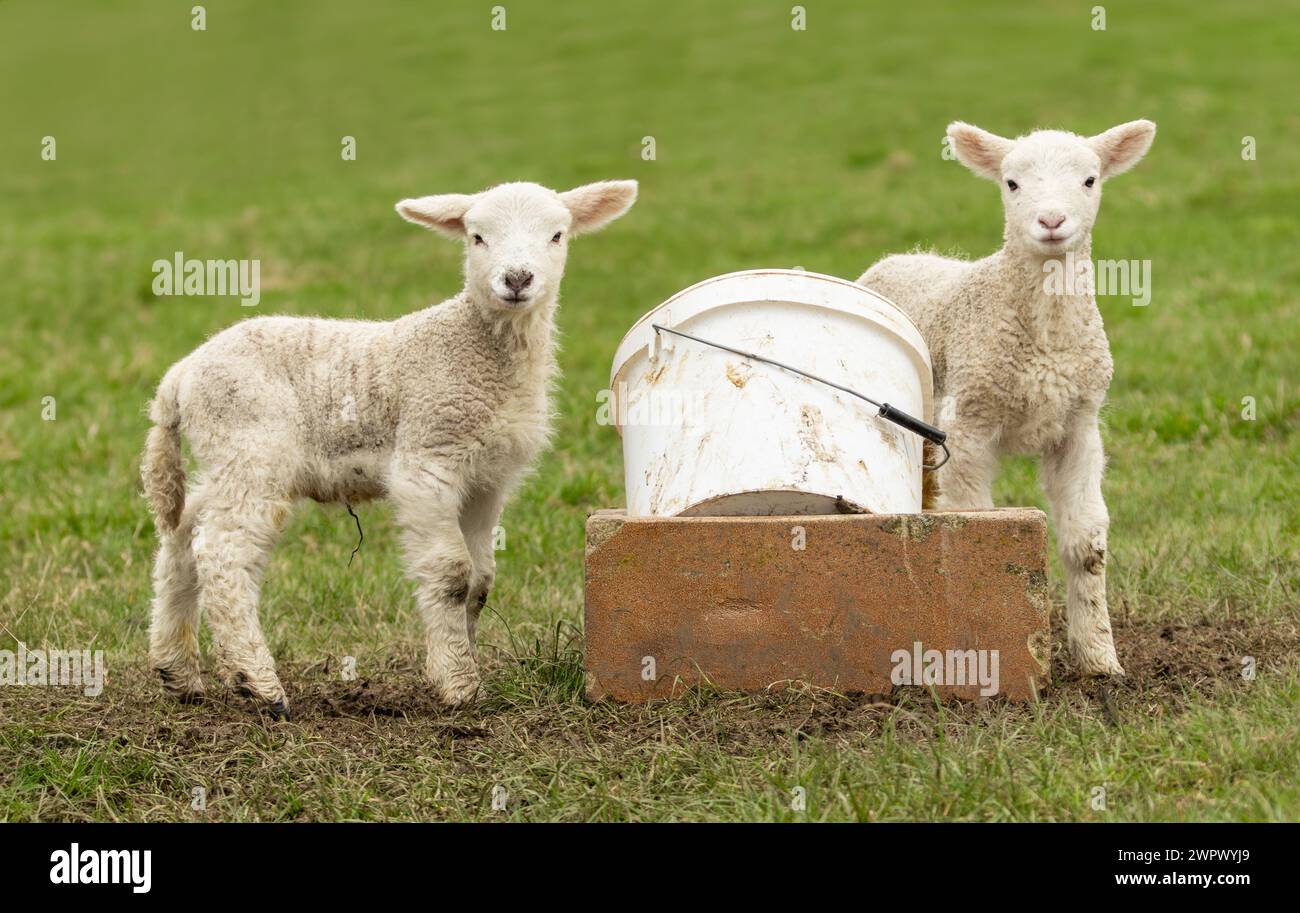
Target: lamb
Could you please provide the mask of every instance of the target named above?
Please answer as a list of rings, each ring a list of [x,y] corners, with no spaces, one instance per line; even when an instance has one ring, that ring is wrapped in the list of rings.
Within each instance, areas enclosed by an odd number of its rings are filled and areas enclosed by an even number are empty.
[[[509,496],[549,438],[548,390],[556,375],[555,313],[570,237],[599,229],[628,210],[638,194],[635,181],[606,181],[559,193],[531,183],[507,183],[474,195],[448,194],[404,200],[395,206],[402,218],[465,243],[465,286],[453,299],[388,323],[267,316],[246,320],[212,337],[165,373],[150,407],[151,427],[142,462],[143,487],[153,509],[160,540],[155,569],[149,658],[168,691],[185,702],[203,696],[197,634],[201,614],[212,627],[217,676],[281,717],[289,717],[288,702],[257,617],[260,580],[273,543],[298,499],[351,504],[384,497],[393,503],[427,636],[426,676],[442,701],[455,708],[474,700],[480,684],[474,654],[477,620],[496,576],[491,533]],[[183,431],[200,472],[187,491],[181,447]]]
[[[933,358],[939,424],[949,431],[951,459],[937,475],[937,491],[927,491],[927,506],[942,509],[992,508],[991,490],[1000,454],[1038,453],[1067,578],[1067,639],[1077,669],[1085,675],[1123,675],[1113,640],[1106,599],[1105,573],[1109,519],[1101,488],[1105,458],[1097,419],[1112,376],[1112,359],[1091,284],[1091,231],[1098,212],[1103,182],[1135,165],[1148,151],[1157,129],[1153,122],[1140,120],[1122,124],[1091,138],[1045,129],[1011,141],[958,121],[946,130],[957,159],[978,175],[1000,183],[1005,212],[1004,248],[973,263],[926,253],[887,256],[868,269],[857,281],[897,303],[917,323]],[[1049,278],[1074,275],[1076,263],[1083,267],[1083,282],[1052,283]]]

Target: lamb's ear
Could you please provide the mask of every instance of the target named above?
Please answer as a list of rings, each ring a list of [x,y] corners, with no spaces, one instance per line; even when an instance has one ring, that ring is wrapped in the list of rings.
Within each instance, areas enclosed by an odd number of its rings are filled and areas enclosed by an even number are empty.
[[[571,234],[580,234],[597,230],[625,213],[637,199],[638,185],[634,179],[591,183],[559,194],[561,200],[572,213]]]
[[[1001,179],[1001,163],[1014,145],[1012,141],[963,122],[958,121],[950,124],[946,130],[957,159],[975,174],[996,181]]]
[[[1153,142],[1157,128],[1154,122],[1143,119],[1116,126],[1087,140],[1101,160],[1101,178],[1105,178],[1128,170],[1143,158]]]
[[[396,211],[406,220],[456,239],[464,237],[465,231],[464,216],[475,200],[472,195],[452,194],[444,194],[404,200],[396,204]]]

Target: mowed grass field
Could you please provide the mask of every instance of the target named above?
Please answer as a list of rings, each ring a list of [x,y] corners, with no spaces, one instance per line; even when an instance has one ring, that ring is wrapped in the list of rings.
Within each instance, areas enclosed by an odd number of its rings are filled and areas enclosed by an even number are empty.
[[[673,0],[571,4],[506,0],[507,30],[492,31],[490,3],[212,2],[205,31],[191,30],[190,2],[0,2],[0,646],[104,650],[109,679],[96,699],[66,688],[0,687],[0,820],[1293,820],[1300,817],[1300,629],[1300,386],[1300,266],[1294,251],[1300,182],[1300,44],[1294,3],[1106,3],[1106,30],[1093,30],[1090,3],[807,3],[807,30],[791,29],[791,3]],[[741,268],[795,265],[852,279],[882,254],[923,245],[982,257],[1002,239],[998,190],[940,155],[944,125],[961,118],[1008,136],[1049,125],[1090,133],[1140,116],[1159,122],[1157,142],[1138,169],[1107,184],[1093,256],[1150,262],[1151,304],[1100,299],[1117,366],[1105,420],[1111,529],[1110,599],[1126,681],[1107,689],[1073,679],[1061,658],[1039,705],[935,705],[922,693],[889,701],[803,689],[751,697],[694,691],[678,702],[638,708],[586,703],[581,690],[582,527],[590,510],[622,504],[620,439],[595,418],[617,340],[640,314],[693,281]],[[257,717],[231,694],[188,708],[166,701],[146,662],[153,526],[137,482],[147,400],[165,369],[209,335],[253,313],[389,319],[451,296],[459,287],[460,248],[399,220],[395,200],[527,178],[559,188],[613,176],[639,179],[641,200],[623,221],[573,244],[559,318],[564,338],[554,446],[504,517],[506,544],[479,642],[487,692],[479,708],[454,714],[437,708],[420,685],[421,632],[387,506],[360,507],[366,543],[349,567],[357,530],[344,510],[304,506],[287,529],[266,576],[261,618],[297,716],[290,724]],[[154,297],[151,264],[180,252],[191,258],[260,258],[263,290],[256,310],[231,297]],[[997,503],[1045,506],[1031,462],[1011,461],[997,484]],[[1055,613],[1064,607],[1059,565],[1052,565]],[[356,138],[356,161],[339,155],[346,136]]]

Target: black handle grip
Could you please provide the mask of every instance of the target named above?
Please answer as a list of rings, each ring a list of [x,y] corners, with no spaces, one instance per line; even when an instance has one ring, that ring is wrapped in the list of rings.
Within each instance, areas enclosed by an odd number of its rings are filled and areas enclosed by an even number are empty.
[[[912,432],[937,445],[941,445],[946,441],[947,433],[886,403],[880,406],[879,415],[889,421]]]

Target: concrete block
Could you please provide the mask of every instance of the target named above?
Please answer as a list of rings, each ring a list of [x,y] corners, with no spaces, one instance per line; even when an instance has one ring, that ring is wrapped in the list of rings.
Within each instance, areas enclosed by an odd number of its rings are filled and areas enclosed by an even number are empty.
[[[1017,700],[1032,700],[1049,675],[1050,645],[1046,517],[1037,509],[1009,509],[893,515],[777,517],[626,518],[624,511],[598,511],[587,521],[585,619],[587,696],[635,702],[670,697],[704,678],[725,690],[756,690],[801,681],[846,692],[889,694],[898,685],[933,686],[940,696],[971,699],[998,694]]]

